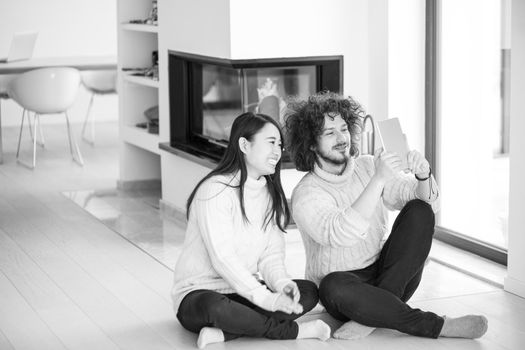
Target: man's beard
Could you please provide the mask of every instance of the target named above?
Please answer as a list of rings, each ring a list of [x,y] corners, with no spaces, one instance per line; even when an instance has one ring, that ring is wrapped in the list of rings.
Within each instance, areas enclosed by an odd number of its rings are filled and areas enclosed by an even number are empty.
[[[326,163],[330,163],[334,165],[346,165],[348,162],[350,158],[349,154],[345,153],[340,155],[343,157],[335,157],[332,155],[328,153],[317,150],[316,153],[319,158],[323,159]]]

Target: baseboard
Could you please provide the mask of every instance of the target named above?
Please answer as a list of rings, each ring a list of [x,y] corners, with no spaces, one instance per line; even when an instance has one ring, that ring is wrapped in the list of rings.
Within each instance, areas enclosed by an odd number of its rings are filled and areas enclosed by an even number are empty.
[[[159,204],[159,210],[162,216],[167,218],[172,219],[185,225],[187,224],[186,211],[162,199],[160,199]]]
[[[150,180],[117,180],[117,189],[125,191],[141,190],[152,189],[161,189],[161,179],[152,179]]]
[[[514,278],[510,277],[507,276],[504,280],[504,290],[511,293],[521,297],[525,299],[525,282],[523,281],[518,280]]]
[[[434,238],[432,248],[429,255],[430,259],[440,264],[483,281],[499,288],[503,288],[504,278],[507,274],[507,270],[505,266],[450,245]]]

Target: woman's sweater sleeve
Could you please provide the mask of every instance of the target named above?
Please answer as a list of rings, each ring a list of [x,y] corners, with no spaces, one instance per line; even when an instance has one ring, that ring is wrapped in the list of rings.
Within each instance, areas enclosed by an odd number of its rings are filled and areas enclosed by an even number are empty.
[[[274,311],[274,305],[278,295],[271,292],[254,277],[239,258],[234,249],[234,226],[231,218],[234,211],[234,198],[231,191],[225,191],[223,184],[205,184],[200,188],[205,192],[194,199],[191,210],[195,212],[202,238],[206,247],[213,267],[222,278],[240,295],[265,310]]]
[[[262,277],[269,288],[275,292],[280,293],[286,285],[292,281],[287,272],[284,264],[285,256],[285,244],[283,234],[274,224],[269,233],[269,241],[267,246],[259,260],[258,265]]]
[[[349,205],[343,207],[339,207],[336,202],[326,190],[309,185],[303,185],[295,189],[292,201],[293,217],[300,231],[307,234],[315,241],[321,245],[335,247],[346,247],[351,246],[365,239],[370,225],[369,221]]]

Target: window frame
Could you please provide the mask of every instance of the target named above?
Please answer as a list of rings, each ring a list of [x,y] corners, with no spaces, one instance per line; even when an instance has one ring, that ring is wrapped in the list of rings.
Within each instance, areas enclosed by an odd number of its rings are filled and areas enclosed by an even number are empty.
[[[440,166],[437,155],[440,147],[438,138],[439,128],[439,80],[438,76],[439,72],[439,36],[440,0],[426,0],[425,17],[425,28],[426,32],[425,49],[425,156],[429,161],[437,180],[439,180],[439,176]],[[507,250],[477,239],[438,225],[436,224],[434,238],[445,243],[503,265],[507,266],[508,257]]]

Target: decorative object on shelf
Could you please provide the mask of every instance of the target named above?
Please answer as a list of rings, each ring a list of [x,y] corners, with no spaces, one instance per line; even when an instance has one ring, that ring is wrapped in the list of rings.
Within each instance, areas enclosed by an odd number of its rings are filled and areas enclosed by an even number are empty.
[[[157,0],[152,0],[152,6],[149,14],[147,18],[143,19],[134,19],[129,21],[129,23],[134,24],[143,24],[154,25],[158,25],[158,15],[157,4]]]
[[[152,22],[147,24],[157,25],[158,23],[158,15],[157,4],[157,0],[152,0],[152,6],[148,19],[146,20]]]
[[[149,133],[156,134],[160,133],[159,132],[159,112],[158,105],[149,108],[144,111],[144,116],[149,120],[146,122],[137,123],[135,126],[141,128],[147,129]]]
[[[130,72],[130,75],[150,78],[155,81],[159,81],[158,64],[158,51],[154,50],[156,51],[152,51],[152,67],[127,67],[121,69],[125,72]]]
[[[157,119],[158,121],[159,115],[159,109],[158,105],[151,107],[144,111],[144,113],[145,117],[149,120],[152,120]]]
[[[152,79],[156,81],[160,80],[159,79],[158,66],[158,51],[156,50],[154,51],[152,51],[152,66],[146,74],[150,74]]]
[[[149,122],[148,123],[148,133],[155,134],[159,135],[159,123],[157,118],[156,120],[152,120]]]

